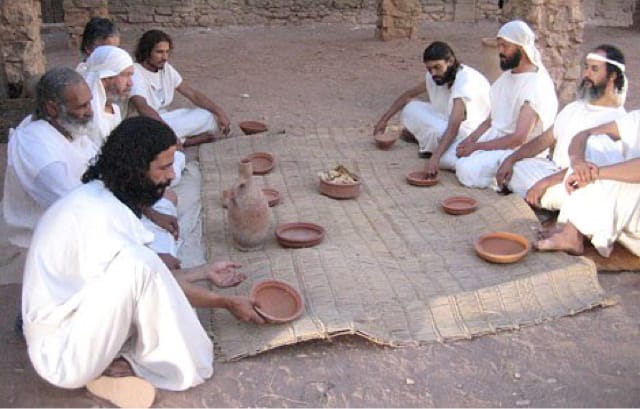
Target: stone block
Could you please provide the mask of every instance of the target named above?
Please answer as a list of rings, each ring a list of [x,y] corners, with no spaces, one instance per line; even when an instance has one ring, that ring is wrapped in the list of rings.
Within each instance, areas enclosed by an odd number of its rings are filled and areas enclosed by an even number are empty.
[[[133,23],[149,23],[153,22],[153,16],[148,13],[142,14],[131,14],[131,12],[128,16],[128,22]]]

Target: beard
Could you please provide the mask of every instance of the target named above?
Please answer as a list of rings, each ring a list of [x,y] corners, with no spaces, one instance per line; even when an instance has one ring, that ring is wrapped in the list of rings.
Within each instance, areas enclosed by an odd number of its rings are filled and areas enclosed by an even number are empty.
[[[606,83],[596,84],[588,78],[584,78],[581,82],[578,91],[578,97],[584,100],[591,101],[597,100],[604,95],[606,88]],[[588,83],[591,86],[587,86]]]
[[[436,85],[441,86],[447,84],[452,84],[455,79],[457,67],[453,65],[452,65],[447,68],[443,76],[432,76],[432,78]]]
[[[120,93],[115,90],[111,88],[106,90],[105,90],[108,103],[109,102],[115,104],[120,104],[125,102],[129,99],[130,89],[125,90],[125,91]]]
[[[171,181],[164,183],[159,183],[157,184],[147,177],[144,178],[137,192],[132,192],[132,200],[141,208],[153,206],[156,202],[162,198],[166,189],[170,185]]]
[[[520,49],[517,49],[511,57],[507,57],[503,54],[499,54],[500,60],[500,66],[503,71],[506,71],[517,67],[522,59],[522,53]]]
[[[93,115],[85,117],[77,117],[67,112],[66,108],[63,105],[60,109],[60,115],[56,120],[60,127],[69,133],[73,139],[83,136],[88,135],[91,130],[91,122]]]

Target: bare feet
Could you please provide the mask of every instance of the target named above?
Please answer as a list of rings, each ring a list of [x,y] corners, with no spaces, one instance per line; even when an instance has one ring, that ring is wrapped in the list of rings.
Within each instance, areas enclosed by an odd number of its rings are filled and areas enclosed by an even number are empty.
[[[563,251],[572,255],[582,255],[584,251],[583,236],[571,223],[567,223],[557,228],[557,231],[550,233],[548,237],[543,238],[537,241],[534,246],[539,251]]]
[[[123,358],[116,358],[110,365],[103,373],[104,376],[115,377],[135,376],[135,375],[129,363]]]
[[[557,233],[561,231],[563,224],[559,224],[557,223],[550,226],[540,228],[537,232],[537,236],[538,240],[548,239],[548,238]]]

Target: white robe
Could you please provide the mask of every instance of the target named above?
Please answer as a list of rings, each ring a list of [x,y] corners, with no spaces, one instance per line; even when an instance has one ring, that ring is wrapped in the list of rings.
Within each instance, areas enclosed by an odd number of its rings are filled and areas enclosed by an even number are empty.
[[[134,63],[134,70],[133,85],[130,96],[140,96],[144,98],[149,106],[153,108],[174,131],[182,143],[190,136],[194,136],[205,132],[214,133],[218,130],[216,119],[212,113],[201,108],[182,108],[170,111],[167,109],[173,101],[175,90],[181,84],[183,80],[179,73],[167,62],[163,69],[157,72],[153,72],[146,69],[139,63]]]
[[[554,85],[548,73],[543,67],[539,71],[514,74],[510,71],[505,71],[494,83],[491,87],[491,127],[482,135],[478,138],[478,142],[487,142],[515,132],[520,111],[525,103],[529,103],[530,107],[536,112],[538,119],[526,142],[537,136],[546,130],[552,125],[557,112],[558,103]],[[498,168],[504,159],[513,152],[512,148],[503,150],[477,151],[464,158],[459,158],[456,167],[456,174],[460,183],[468,187],[480,188],[497,187],[495,176]],[[547,156],[544,151],[539,157]]]
[[[626,183],[618,181],[598,179],[594,182],[572,193],[565,201],[558,217],[558,222],[570,222],[583,234],[588,237],[601,255],[608,257],[612,250],[614,242],[618,241],[636,255],[640,256],[640,183]],[[629,113],[616,121],[620,136],[624,161],[640,158],[640,109]],[[570,168],[568,174],[572,172]]]
[[[401,112],[401,124],[414,135],[418,141],[420,152],[434,152],[438,145],[445,130],[446,130],[455,99],[460,98],[465,102],[466,118],[461,124],[456,139],[441,158],[441,167],[447,169],[454,169],[457,158],[455,154],[455,148],[458,142],[470,134],[490,114],[490,106],[489,95],[490,85],[486,78],[476,70],[466,65],[461,65],[454,82],[450,89],[447,85],[438,86],[427,71],[425,75],[426,88],[429,98],[429,102],[425,102],[414,100],[408,103]]]
[[[87,167],[89,162],[97,153],[97,147],[85,136],[77,137],[70,141],[48,122],[44,120],[33,121],[29,115],[17,128],[10,131],[7,152],[7,170],[5,175],[3,209],[3,213],[9,228],[9,239],[12,244],[25,248],[29,247],[32,233],[38,221],[44,212],[51,204],[77,186],[81,184],[81,178]]]
[[[553,128],[553,134],[555,141],[552,160],[544,158],[527,158],[519,161],[514,165],[513,174],[509,186],[511,191],[524,197],[529,189],[539,180],[570,166],[568,148],[573,138],[578,132],[618,119],[626,113],[625,107],[606,107],[593,105],[583,100],[578,100],[569,104],[557,115]],[[599,165],[604,165],[618,162],[622,160],[622,148],[620,142],[615,142],[605,135],[595,135],[590,137],[588,141],[587,156],[589,160]],[[561,183],[548,189],[541,199],[541,206],[550,210],[559,210],[566,196],[566,191]]]
[[[131,210],[121,202],[99,181],[93,181],[76,189],[55,204],[46,212],[36,230],[27,258],[24,277],[22,310],[29,357],[39,375],[54,385],[66,388],[82,387],[102,373],[116,357],[122,356],[130,363],[135,373],[162,389],[183,390],[199,384],[212,375],[213,347],[197,316],[175,279],[159,258],[144,245],[152,238]]]

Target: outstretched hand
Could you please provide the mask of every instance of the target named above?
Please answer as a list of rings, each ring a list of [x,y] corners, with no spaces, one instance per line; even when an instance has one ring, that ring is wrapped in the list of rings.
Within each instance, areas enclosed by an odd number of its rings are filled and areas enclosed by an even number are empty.
[[[237,286],[247,278],[245,274],[238,272],[236,269],[242,266],[240,264],[229,261],[219,261],[206,265],[205,276],[215,285],[220,288],[225,288]]]

